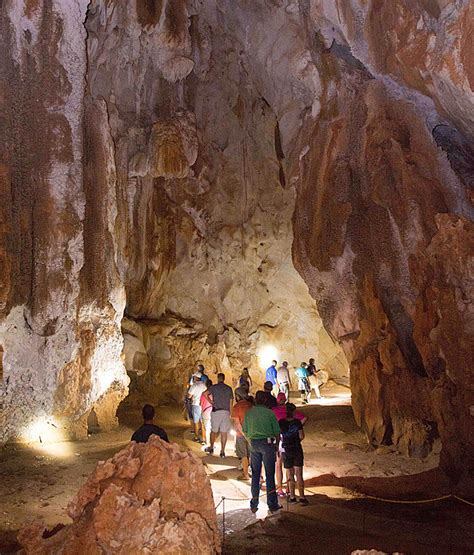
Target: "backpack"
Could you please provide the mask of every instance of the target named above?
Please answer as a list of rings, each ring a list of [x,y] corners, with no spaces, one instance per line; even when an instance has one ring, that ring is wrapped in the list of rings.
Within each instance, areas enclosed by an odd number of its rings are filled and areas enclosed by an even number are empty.
[[[281,432],[282,442],[284,446],[295,446],[300,444],[299,432],[301,428],[301,422],[295,419],[290,421],[284,420],[284,424],[281,428]]]

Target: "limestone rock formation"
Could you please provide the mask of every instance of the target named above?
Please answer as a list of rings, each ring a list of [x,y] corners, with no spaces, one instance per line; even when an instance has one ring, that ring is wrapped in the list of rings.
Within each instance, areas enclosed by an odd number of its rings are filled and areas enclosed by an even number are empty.
[[[199,459],[190,453],[181,452],[177,445],[165,443],[155,435],[145,444],[131,443],[109,460],[101,461],[68,507],[68,513],[74,522],[56,531],[44,533],[44,525],[39,520],[27,525],[20,531],[18,538],[26,554],[34,555],[68,553],[100,554],[104,553],[127,554],[151,553],[185,554],[190,552],[213,554],[221,552],[216,516],[210,483],[203,466]]]
[[[0,259],[5,270],[0,292],[0,351],[3,353],[2,439],[18,436],[38,419],[56,418],[58,425],[83,435],[92,410],[103,429],[115,423],[114,408],[127,393],[128,377],[120,353],[125,338],[123,357],[135,393],[153,391],[156,398],[179,397],[196,358],[235,377],[243,365],[251,366],[258,385],[264,377],[259,353],[265,346],[293,365],[312,355],[332,376],[346,377],[350,366],[354,416],[365,431],[370,443],[393,443],[410,455],[424,456],[438,433],[443,443],[441,464],[455,478],[473,465],[472,186],[474,173],[473,5],[469,0],[263,0],[258,2],[171,0],[2,2],[0,102],[5,140],[0,149],[2,229]]]

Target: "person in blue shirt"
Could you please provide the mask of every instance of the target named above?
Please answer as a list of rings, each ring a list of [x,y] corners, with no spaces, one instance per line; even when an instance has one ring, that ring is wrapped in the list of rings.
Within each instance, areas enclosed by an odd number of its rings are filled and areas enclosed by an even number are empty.
[[[311,393],[311,390],[309,380],[309,376],[306,363],[302,362],[300,366],[294,371],[298,379],[298,390],[300,391],[301,397],[303,404],[308,404]]]
[[[277,365],[277,361],[273,360],[271,365],[266,371],[266,381],[270,381],[271,382],[273,386],[273,390],[271,391],[275,392],[278,388],[277,381],[277,371],[276,367]]]

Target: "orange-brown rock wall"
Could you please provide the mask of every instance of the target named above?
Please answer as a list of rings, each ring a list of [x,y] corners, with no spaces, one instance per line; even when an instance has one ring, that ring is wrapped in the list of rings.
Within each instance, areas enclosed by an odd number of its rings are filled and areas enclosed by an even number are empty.
[[[473,242],[469,232],[472,211],[468,192],[470,158],[452,143],[452,153],[440,149],[428,124],[425,106],[403,96],[398,88],[373,76],[361,67],[348,67],[347,61],[326,51],[321,59],[327,58],[326,67],[332,67],[320,116],[304,133],[309,145],[303,164],[302,179],[297,185],[298,197],[294,218],[295,227],[294,260],[318,301],[318,308],[331,334],[341,341],[351,364],[351,384],[355,417],[374,445],[393,442],[410,455],[423,456],[429,451],[432,438],[439,432],[443,441],[442,465],[457,476],[463,466],[468,467],[472,444],[472,317],[467,307],[470,303],[469,254]],[[451,248],[442,248],[443,239],[450,242]]]

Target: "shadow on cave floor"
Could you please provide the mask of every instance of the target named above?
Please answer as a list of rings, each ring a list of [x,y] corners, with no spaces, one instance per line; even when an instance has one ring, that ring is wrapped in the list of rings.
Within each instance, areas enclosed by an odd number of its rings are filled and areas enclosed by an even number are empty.
[[[410,553],[465,553],[473,534],[466,524],[472,521],[472,512],[450,502],[420,507],[381,506],[376,502],[358,498],[350,489],[385,496],[416,496],[430,488],[432,495],[445,492],[447,487],[436,470],[438,462],[438,448],[425,460],[407,459],[389,448],[369,452],[363,436],[355,424],[350,406],[333,406],[311,405],[302,409],[307,415],[305,447],[305,475],[312,490],[309,507],[290,507],[280,516],[262,520],[267,514],[264,498],[256,516],[248,510],[249,484],[238,481],[238,460],[234,457],[233,440],[228,443],[226,459],[204,455],[201,446],[192,442],[192,436],[178,404],[157,407],[157,422],[167,430],[171,439],[202,458],[211,482],[216,506],[224,495],[228,499],[217,508],[219,522],[222,530],[222,508],[225,507],[226,553],[248,553],[293,552],[296,544],[301,553],[350,553],[349,548],[378,547],[390,551],[397,549]],[[70,521],[64,512],[67,504],[99,460],[107,459],[127,443],[134,428],[141,424],[140,405],[129,400],[121,405],[119,412],[120,427],[113,432],[93,434],[87,440],[62,443],[60,452],[40,452],[23,445],[9,445],[0,451],[0,553],[14,552],[16,532],[24,521],[37,517],[43,518],[47,525]]]

